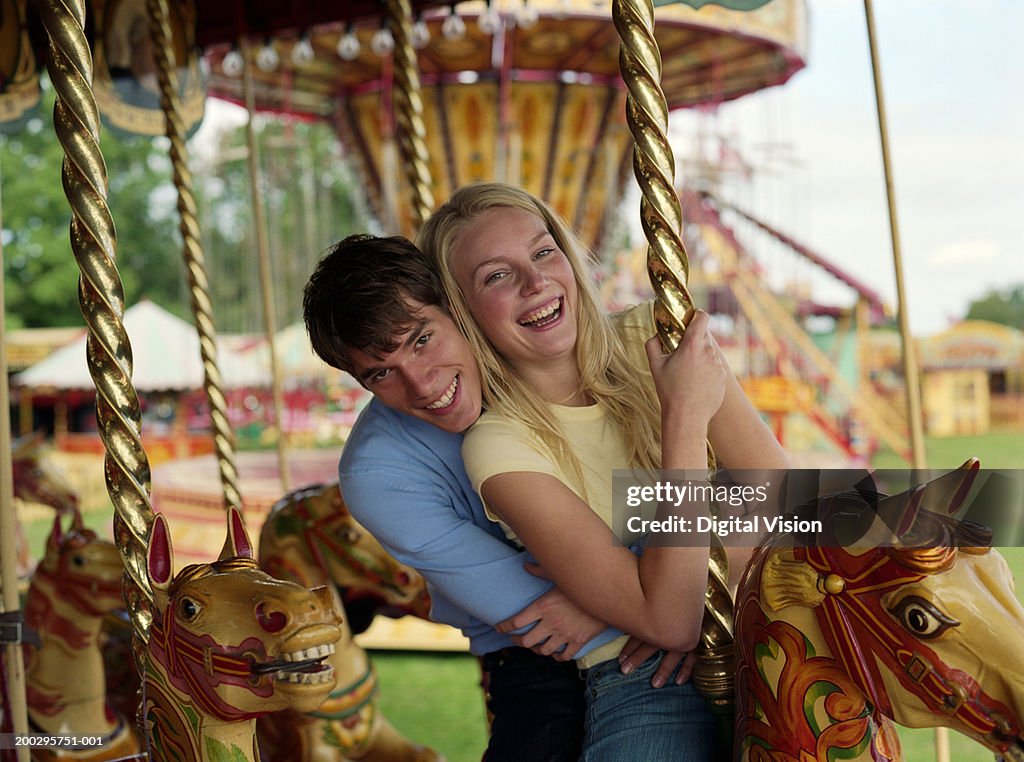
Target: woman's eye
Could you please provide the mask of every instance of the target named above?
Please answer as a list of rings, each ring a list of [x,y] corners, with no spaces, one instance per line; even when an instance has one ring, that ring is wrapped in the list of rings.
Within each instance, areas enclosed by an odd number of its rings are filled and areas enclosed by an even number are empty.
[[[905,629],[920,638],[931,639],[939,636],[949,628],[958,625],[957,621],[948,616],[930,602],[917,596],[909,596],[890,609],[890,613],[897,617]]]
[[[540,250],[534,255],[534,259],[541,259],[551,255],[556,250],[553,248],[545,248]]]
[[[486,276],[483,283],[487,284],[498,281],[506,275],[503,271],[497,271]]]

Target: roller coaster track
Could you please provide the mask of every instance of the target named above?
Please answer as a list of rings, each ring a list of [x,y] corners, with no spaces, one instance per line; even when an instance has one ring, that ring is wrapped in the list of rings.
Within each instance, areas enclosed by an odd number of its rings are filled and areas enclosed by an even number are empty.
[[[887,309],[879,294],[859,280],[824,257],[757,217],[729,202],[723,200],[706,191],[699,193],[701,199],[712,204],[718,209],[727,209],[753,224],[761,230],[787,246],[800,256],[816,265],[855,291],[861,299],[869,306],[872,323],[883,322],[887,316]]]
[[[841,397],[854,409],[868,429],[895,452],[909,459],[910,445],[906,435],[891,423],[903,419],[887,401],[870,388],[857,389],[844,378],[836,365],[812,340],[798,322],[761,283],[751,266],[753,259],[749,257],[730,229],[722,221],[716,208],[708,204],[700,204],[702,209],[686,216],[691,222],[702,226],[702,236],[708,251],[721,265],[724,278],[741,309],[768,351],[778,361],[781,374],[791,379],[806,380],[806,368],[798,367],[788,347],[793,346],[799,355],[828,381],[829,389]],[[849,447],[838,434],[840,427],[834,416],[815,400],[804,400],[801,410],[849,452]]]

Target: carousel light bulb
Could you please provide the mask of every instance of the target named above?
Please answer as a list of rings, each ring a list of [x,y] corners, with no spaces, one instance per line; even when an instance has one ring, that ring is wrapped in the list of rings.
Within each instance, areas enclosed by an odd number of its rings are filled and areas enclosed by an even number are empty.
[[[230,77],[237,77],[242,74],[244,67],[244,60],[240,52],[236,49],[231,49],[224,57],[222,63],[222,68],[225,74]]]
[[[389,28],[382,26],[374,35],[371,41],[371,50],[378,56],[383,57],[391,53],[394,49],[394,39]]]
[[[256,64],[259,69],[264,72],[270,72],[277,69],[280,62],[280,58],[278,53],[272,42],[268,40],[258,51],[256,57]]]
[[[453,8],[452,13],[446,17],[442,25],[442,35],[446,40],[453,41],[461,39],[466,34],[466,26],[463,20]]]
[[[353,61],[359,56],[361,48],[359,41],[353,30],[350,27],[339,40],[337,47],[337,53],[344,61]]]
[[[486,9],[478,18],[478,26],[481,32],[487,35],[493,35],[498,29],[501,23],[501,19],[499,14],[489,2]]]
[[[429,29],[425,21],[420,18],[415,23],[412,28],[411,41],[414,49],[419,50],[424,48],[429,44],[431,37]]]
[[[314,61],[315,53],[308,34],[304,34],[293,47],[291,53],[291,58],[294,65],[301,66],[308,65]]]
[[[528,29],[534,26],[539,19],[539,14],[536,8],[529,4],[527,0],[523,0],[523,5],[515,12],[515,20],[518,27],[522,29]]]

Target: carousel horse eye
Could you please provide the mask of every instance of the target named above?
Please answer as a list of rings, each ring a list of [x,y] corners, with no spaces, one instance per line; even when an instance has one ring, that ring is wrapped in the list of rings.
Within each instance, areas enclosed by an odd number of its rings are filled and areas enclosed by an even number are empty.
[[[77,554],[71,557],[72,563],[76,566],[80,567],[84,566],[86,562],[84,556]]]
[[[899,619],[904,627],[913,634],[921,638],[928,639],[936,638],[951,627],[960,625],[957,621],[949,617],[928,601],[917,596],[907,596],[889,611]]]
[[[360,536],[358,531],[352,527],[346,527],[342,530],[341,537],[342,541],[348,544],[355,545],[358,541]]]
[[[179,605],[179,610],[182,617],[186,620],[191,621],[197,617],[201,610],[201,606],[194,601],[188,598],[183,598]]]

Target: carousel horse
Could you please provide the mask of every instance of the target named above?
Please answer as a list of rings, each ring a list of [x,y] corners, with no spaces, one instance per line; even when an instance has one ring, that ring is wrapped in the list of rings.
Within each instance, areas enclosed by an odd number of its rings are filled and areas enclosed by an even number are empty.
[[[275,579],[258,568],[239,511],[228,510],[228,535],[219,561],[189,565],[174,576],[172,548],[166,518],[156,515],[147,550],[147,570],[155,595],[145,672],[143,710],[151,759],[156,762],[254,762],[260,759],[256,738],[256,717],[285,708],[308,713],[321,705],[336,684],[334,668],[327,662],[341,633],[339,616],[328,588],[310,590],[292,582]]]
[[[78,512],[68,532],[62,531],[60,514],[56,515],[43,557],[32,576],[25,604],[25,624],[37,633],[42,645],[36,648],[25,644],[27,712],[31,730],[43,734],[103,736],[103,746],[38,748],[32,752],[36,761],[77,760],[96,762],[134,756],[140,751],[140,741],[131,724],[107,702],[101,634],[104,617],[123,605],[121,592],[122,562],[115,546],[84,527]]]
[[[304,586],[331,585],[336,604],[345,612],[347,623],[331,661],[338,679],[338,687],[316,711],[304,714],[295,711],[281,712],[259,719],[258,728],[261,747],[272,762],[296,762],[356,759],[378,762],[430,762],[441,758],[433,751],[404,739],[380,713],[377,676],[366,652],[353,641],[353,631],[362,632],[376,613],[429,615],[429,599],[422,578],[414,570],[396,562],[350,514],[341,497],[337,484],[312,486],[289,493],[273,507],[261,531],[259,559],[262,568],[277,578],[289,579]]]
[[[14,441],[12,448],[12,480],[14,497],[22,501],[45,504],[57,510],[59,514],[74,514],[78,508],[78,496],[61,472],[52,465],[45,456],[42,436],[37,434]],[[31,559],[29,549],[20,522],[15,523],[18,579],[27,578],[31,571]]]
[[[984,526],[955,518],[978,471],[977,460],[906,493],[884,498],[849,492],[818,500],[818,516],[826,515],[825,532],[857,541],[794,543],[792,534],[769,537],[756,549],[740,583],[736,605],[737,707],[734,759],[759,762],[804,762],[834,760],[897,760],[903,757],[892,722],[911,727],[945,726],[958,730],[1009,760],[1024,761],[1024,609],[1014,594],[1013,579],[1003,558],[991,548],[991,532]]]

